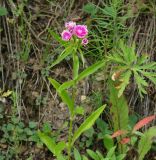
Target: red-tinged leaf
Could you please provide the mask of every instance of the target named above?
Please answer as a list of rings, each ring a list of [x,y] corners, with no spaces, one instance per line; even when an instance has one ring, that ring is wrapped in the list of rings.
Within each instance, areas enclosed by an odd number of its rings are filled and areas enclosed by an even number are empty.
[[[141,128],[149,123],[156,118],[156,115],[151,115],[153,116],[149,116],[141,120],[134,126],[133,131],[139,130]]]
[[[114,138],[115,138],[122,135],[127,133],[127,131],[123,130],[119,130],[115,132],[114,132],[111,137]]]
[[[119,142],[122,144],[126,144],[130,142],[130,138],[124,138]]]

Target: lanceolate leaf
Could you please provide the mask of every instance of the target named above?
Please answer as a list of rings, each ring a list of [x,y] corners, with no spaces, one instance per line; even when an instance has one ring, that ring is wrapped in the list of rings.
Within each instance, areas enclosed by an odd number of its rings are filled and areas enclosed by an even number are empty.
[[[151,115],[153,116],[149,116],[141,120],[134,126],[133,131],[134,131],[138,130],[152,121],[156,118],[156,115]]]
[[[156,127],[152,127],[148,130],[147,130],[141,138],[139,142],[138,146],[139,160],[143,160],[144,158],[144,157],[150,149],[152,144],[152,139],[155,135],[156,137]]]
[[[61,85],[60,85],[59,89],[58,87],[59,92],[63,92],[62,91],[69,88],[75,84],[75,81],[74,80],[70,80],[70,81],[65,82]]]
[[[88,130],[91,126],[93,126],[94,123],[103,111],[105,107],[105,105],[99,108],[88,117],[81,125],[75,132],[73,136],[72,142],[72,146],[74,143],[84,131]]]
[[[56,144],[55,144],[54,140],[45,134],[39,131],[38,134],[41,140],[53,154],[56,156],[55,153],[55,148]]]
[[[105,61],[100,61],[98,62],[97,62],[86,69],[80,73],[77,79],[77,81],[79,81],[88,76],[92,74],[105,65]]]
[[[118,137],[119,136],[123,135],[127,133],[127,131],[123,130],[119,130],[115,132],[114,132],[111,137],[114,138]]]
[[[130,138],[124,138],[119,142],[122,144],[126,144],[130,142]]]
[[[59,63],[69,55],[73,52],[73,50],[71,46],[67,47],[63,52],[63,53],[58,56],[58,57],[52,64],[49,68],[51,68]]]
[[[68,93],[64,90],[60,92],[59,93],[59,88],[61,85],[55,80],[51,78],[48,78],[50,82],[56,90],[64,103],[67,105],[71,114],[72,115],[73,115],[74,107],[74,103],[72,99]]]

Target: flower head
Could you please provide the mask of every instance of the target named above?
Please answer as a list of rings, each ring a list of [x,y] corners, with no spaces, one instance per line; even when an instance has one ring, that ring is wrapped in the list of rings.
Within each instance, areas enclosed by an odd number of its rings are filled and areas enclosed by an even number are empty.
[[[87,37],[88,31],[87,26],[85,25],[77,25],[74,27],[74,31],[73,31],[75,35],[79,38],[85,38],[86,35]]]
[[[85,38],[81,40],[83,41],[80,43],[84,46],[88,44],[88,40],[89,39]]]
[[[65,41],[69,41],[71,39],[72,35],[72,33],[70,31],[66,30],[64,30],[61,34],[63,40]]]
[[[70,21],[65,23],[65,26],[71,33],[76,25],[76,22]]]

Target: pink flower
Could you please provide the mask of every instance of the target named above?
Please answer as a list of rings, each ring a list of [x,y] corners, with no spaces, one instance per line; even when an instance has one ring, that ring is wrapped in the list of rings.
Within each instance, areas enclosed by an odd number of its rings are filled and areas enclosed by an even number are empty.
[[[65,30],[61,33],[62,39],[62,40],[67,41],[69,41],[71,39],[72,35],[72,33],[70,31],[66,30]]]
[[[65,26],[71,33],[76,25],[76,22],[70,21],[65,23]]]
[[[74,27],[74,31],[73,31],[75,35],[79,38],[83,38],[88,34],[88,30],[86,25],[77,25]]]
[[[89,39],[85,38],[81,40],[83,41],[80,43],[84,46],[88,44],[88,40]]]

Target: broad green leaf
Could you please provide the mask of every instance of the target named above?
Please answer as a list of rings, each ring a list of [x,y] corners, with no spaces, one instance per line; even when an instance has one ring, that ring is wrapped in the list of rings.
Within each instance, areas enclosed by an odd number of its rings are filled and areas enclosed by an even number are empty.
[[[93,151],[89,149],[87,149],[87,152],[90,157],[94,160],[100,160],[99,156]]]
[[[127,130],[128,128],[127,129],[128,125],[128,121],[129,119],[128,117],[128,113],[129,109],[126,101],[124,97],[125,96],[118,97],[118,91],[114,86],[113,81],[110,80],[109,82],[110,98],[110,103],[112,104],[110,110],[110,111],[112,115],[112,120],[114,131],[123,130]]]
[[[51,78],[48,78],[50,82],[54,87],[58,93],[62,100],[68,107],[71,115],[73,115],[74,107],[74,103],[72,99],[68,93],[64,90],[62,92],[58,92],[60,91],[58,90],[61,85],[55,80]]]
[[[96,120],[100,115],[103,111],[106,105],[102,106],[92,113],[81,125],[75,132],[73,136],[72,142],[72,146],[74,143],[84,131],[88,130],[92,125],[93,127],[93,125]]]
[[[103,141],[104,143],[105,148],[108,150],[110,150],[114,145],[113,139],[112,139],[110,135],[104,135]]]
[[[8,13],[6,8],[4,7],[0,7],[0,16],[4,16],[8,14],[6,13]]]
[[[39,131],[38,134],[41,140],[53,154],[56,156],[55,153],[55,149],[56,145],[54,139],[53,139],[45,134]]]
[[[77,81],[79,81],[86,77],[87,77],[95,72],[99,69],[103,67],[105,65],[105,61],[101,61],[97,62],[86,69],[80,73],[77,79]]]
[[[139,142],[138,147],[139,159],[137,160],[143,160],[144,158],[144,157],[150,149],[152,144],[152,139],[155,135],[156,137],[156,127],[152,127],[148,129],[141,138]]]
[[[75,147],[74,150],[74,156],[75,160],[81,160],[81,156],[79,152]]]

